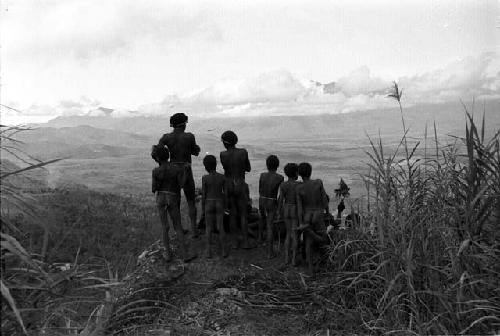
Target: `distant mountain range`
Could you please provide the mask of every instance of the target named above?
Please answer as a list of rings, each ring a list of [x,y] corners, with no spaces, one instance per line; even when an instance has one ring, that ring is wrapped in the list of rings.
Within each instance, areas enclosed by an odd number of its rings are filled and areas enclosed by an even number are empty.
[[[376,134],[380,131],[381,135],[402,134],[401,116],[398,108],[354,112],[343,114],[308,115],[306,110],[302,116],[288,116],[207,118],[197,119],[195,115],[190,115],[188,130],[197,134],[213,135],[217,139],[223,131],[230,129],[235,131],[243,142],[259,141],[274,139],[309,139],[317,137],[364,137],[365,133]],[[58,117],[45,124],[36,125],[42,127],[63,128],[80,126],[84,125],[118,132],[100,134],[97,138],[103,137],[108,140],[105,144],[118,146],[123,145],[124,141],[134,140],[134,143],[158,138],[162,134],[170,131],[168,116],[162,117],[139,116],[129,117],[113,117],[111,113],[106,116],[76,116]],[[430,128],[435,121],[439,134],[463,134],[465,122],[465,112],[461,103],[457,103],[417,105],[404,109],[404,117],[411,134],[423,135],[426,123]],[[499,130],[500,126],[500,99],[487,101],[484,106],[486,114],[486,123],[489,131]],[[61,129],[58,136],[61,140],[67,137],[74,137],[73,131]],[[476,103],[475,114],[479,119],[483,113],[483,104]],[[55,135],[54,130],[47,133]],[[130,133],[137,134],[135,139]],[[91,131],[88,136],[92,137]]]

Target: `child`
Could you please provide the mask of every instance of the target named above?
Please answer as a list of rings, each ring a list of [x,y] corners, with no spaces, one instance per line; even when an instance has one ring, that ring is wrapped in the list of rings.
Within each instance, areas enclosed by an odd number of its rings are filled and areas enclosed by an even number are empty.
[[[288,163],[284,168],[285,175],[289,178],[287,181],[282,183],[280,187],[280,195],[278,201],[278,214],[283,214],[282,217],[284,221],[286,229],[286,236],[284,245],[285,251],[285,264],[288,264],[290,260],[290,243],[291,241],[292,260],[292,265],[296,266],[297,264],[296,256],[298,247],[298,237],[296,229],[298,221],[296,189],[299,184],[298,180],[298,166],[294,163]]]
[[[248,236],[247,207],[248,207],[248,186],[245,181],[245,172],[250,172],[251,168],[248,156],[248,152],[242,148],[235,148],[239,138],[233,131],[227,131],[222,134],[221,139],[226,150],[220,153],[220,160],[224,170],[224,175],[226,179],[226,186],[229,209],[231,233],[234,235],[234,247],[238,249],[238,239],[236,239],[236,232],[238,232],[237,222],[238,216],[241,224],[241,230],[243,241],[243,248],[248,249],[254,247],[249,245]]]
[[[168,162],[169,156],[169,150],[163,146],[153,146],[153,147],[152,155],[160,166],[153,169],[152,176],[152,192],[156,194],[156,202],[163,228],[163,241],[165,249],[165,260],[169,262],[172,258],[169,242],[169,228],[167,212],[171,219],[179,241],[181,256],[184,261],[188,262],[196,257],[187,255],[183,229],[181,224],[180,203],[180,190],[183,183],[183,172],[181,168]]]
[[[306,258],[308,265],[309,273],[313,275],[313,244],[320,244],[328,242],[328,237],[326,233],[326,228],[324,224],[324,212],[329,213],[328,197],[324,189],[321,179],[311,180],[312,166],[308,163],[301,163],[298,167],[298,173],[304,182],[297,187],[297,199],[298,217],[299,225],[298,230],[304,232],[304,236],[306,249]]]
[[[225,180],[224,176],[216,171],[217,161],[215,156],[211,155],[207,155],[203,160],[204,167],[209,174],[202,177],[202,211],[205,215],[207,257],[210,258],[212,257],[210,242],[212,229],[216,225],[219,234],[219,238],[221,245],[221,250],[223,258],[227,257],[227,252],[225,244],[224,214],[225,204],[226,203]]]
[[[282,175],[275,173],[279,165],[279,159],[274,155],[270,155],[266,160],[266,164],[268,171],[267,173],[262,173],[259,182],[259,210],[261,215],[261,219],[259,227],[259,239],[262,239],[262,234],[264,223],[266,223],[267,231],[267,236],[268,258],[272,259],[275,255],[273,247],[273,237],[274,221],[277,211],[278,204],[277,199],[279,188],[284,179]]]

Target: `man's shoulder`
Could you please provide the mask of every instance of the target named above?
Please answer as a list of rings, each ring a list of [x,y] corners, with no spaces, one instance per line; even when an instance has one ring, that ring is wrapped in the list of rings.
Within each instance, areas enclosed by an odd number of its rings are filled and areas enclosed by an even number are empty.
[[[235,148],[235,152],[236,151],[240,153],[243,153],[248,154],[248,151],[244,148]]]

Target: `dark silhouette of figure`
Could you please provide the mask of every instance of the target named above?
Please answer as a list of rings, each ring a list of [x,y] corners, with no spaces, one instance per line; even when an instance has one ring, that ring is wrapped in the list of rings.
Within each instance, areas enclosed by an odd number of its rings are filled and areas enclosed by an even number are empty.
[[[160,166],[153,169],[152,176],[152,192],[156,194],[156,203],[159,213],[163,229],[163,241],[165,249],[165,256],[166,261],[170,261],[172,257],[170,248],[168,215],[170,217],[179,242],[181,258],[186,262],[191,260],[196,256],[192,255],[188,255],[183,230],[181,223],[180,204],[180,191],[184,181],[184,174],[182,168],[177,165],[168,162],[169,156],[168,150],[164,147],[158,146],[153,146],[153,154],[159,162]]]
[[[200,152],[200,147],[197,145],[194,134],[185,131],[188,118],[184,113],[176,113],[170,117],[170,125],[174,130],[170,133],[164,134],[159,141],[158,145],[162,147],[166,146],[170,153],[170,159],[171,163],[180,167],[185,175],[184,182],[182,186],[188,204],[192,238],[196,238],[198,234],[196,226],[196,217],[197,217],[195,201],[195,185],[191,165],[191,155],[198,156]]]
[[[221,247],[222,257],[228,257],[225,239],[224,218],[224,211],[226,202],[225,177],[216,171],[217,161],[214,155],[207,155],[203,160],[204,167],[209,174],[202,176],[202,211],[205,216],[206,242],[206,250],[208,259],[212,257],[210,241],[212,232],[214,227],[217,227]]]
[[[286,236],[284,245],[285,253],[285,264],[290,263],[290,250],[291,252],[291,262],[295,267],[297,264],[298,238],[297,229],[298,220],[297,201],[297,188],[300,183],[297,181],[298,177],[298,166],[294,163],[288,163],[284,168],[285,174],[289,179],[281,184],[280,189],[278,203],[278,214],[282,214],[283,222],[284,220],[286,231]]]
[[[233,131],[227,131],[222,134],[221,139],[226,150],[220,153],[220,160],[224,170],[224,175],[226,179],[226,186],[230,217],[230,226],[234,247],[238,248],[239,244],[239,240],[236,233],[240,231],[243,242],[243,248],[247,249],[254,247],[249,245],[248,236],[247,210],[249,197],[248,196],[248,186],[245,180],[245,173],[250,172],[251,168],[248,156],[248,152],[242,148],[235,148],[239,138]],[[242,228],[238,231],[237,223],[238,217]]]
[[[313,260],[313,250],[314,246],[328,242],[328,237],[326,233],[326,227],[324,223],[324,213],[329,213],[328,197],[324,189],[321,179],[311,180],[312,166],[308,163],[301,163],[298,167],[298,173],[301,177],[303,181],[297,188],[297,201],[299,224],[298,230],[304,232],[306,252],[306,258],[310,275],[314,273]]]
[[[266,164],[268,171],[260,175],[259,184],[259,210],[261,217],[259,228],[259,240],[262,240],[263,227],[266,226],[266,239],[268,252],[267,255],[269,259],[273,258],[275,255],[273,244],[274,220],[277,214],[278,202],[277,198],[280,185],[284,181],[284,177],[276,172],[279,165],[279,159],[274,155],[270,155],[266,160]]]

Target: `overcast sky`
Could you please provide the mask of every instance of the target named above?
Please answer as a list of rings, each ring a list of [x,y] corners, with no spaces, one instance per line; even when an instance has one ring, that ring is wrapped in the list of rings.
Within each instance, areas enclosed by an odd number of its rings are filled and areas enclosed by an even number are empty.
[[[161,113],[163,108],[179,106],[216,106],[225,113],[245,113],[265,107],[267,111],[286,108],[302,114],[301,106],[321,106],[317,111],[348,112],[350,107],[383,105],[383,96],[374,95],[393,80],[403,81],[412,99],[427,99],[430,92],[440,91],[433,99],[458,99],[460,95],[492,97],[500,90],[500,1],[229,1],[211,2],[189,1],[85,0],[2,0],[1,23],[1,103],[43,118],[53,115],[77,113],[99,106]],[[306,81],[338,82],[339,91],[335,95],[325,97]],[[2,109],[4,119],[7,112]]]

